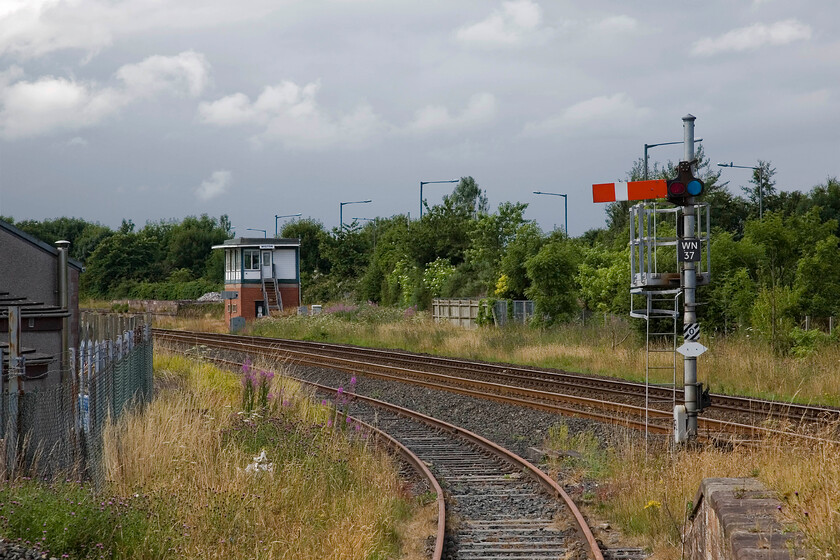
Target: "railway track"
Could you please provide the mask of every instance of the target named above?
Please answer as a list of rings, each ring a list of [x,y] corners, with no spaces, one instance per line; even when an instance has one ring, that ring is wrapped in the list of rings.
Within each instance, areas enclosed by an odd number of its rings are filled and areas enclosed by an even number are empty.
[[[404,462],[426,481],[437,502],[437,528],[431,554],[432,560],[642,560],[648,556],[644,549],[623,547],[602,549],[575,503],[557,482],[527,460],[468,430],[403,407],[360,395],[346,395],[346,415],[351,424],[358,424],[398,452]],[[222,356],[209,357],[216,363],[232,370],[240,370],[245,356],[235,359]],[[318,393],[334,396],[338,393],[336,388],[295,378]],[[175,342],[181,349],[184,342]]]
[[[390,350],[372,349],[338,344],[155,329],[155,336],[165,340],[209,348],[236,347],[241,351],[271,359],[364,373],[371,376],[396,380],[483,398],[643,429],[651,433],[668,434],[672,431],[672,411],[660,402],[658,409],[655,401],[670,401],[673,389],[649,388],[650,407],[645,407],[645,384],[543,369],[437,357]],[[840,410],[836,409],[713,394],[713,407],[705,411],[699,422],[702,435],[711,438],[738,438],[748,440],[770,435],[783,435],[805,439],[819,440],[818,436],[786,429],[785,425],[808,426],[813,434],[828,425],[840,422]],[[680,390],[675,398],[679,401],[683,395]]]

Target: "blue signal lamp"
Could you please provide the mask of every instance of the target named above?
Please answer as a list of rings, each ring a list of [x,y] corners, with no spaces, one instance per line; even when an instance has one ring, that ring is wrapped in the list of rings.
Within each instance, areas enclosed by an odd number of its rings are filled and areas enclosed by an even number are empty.
[[[692,179],[686,186],[687,193],[691,196],[699,196],[703,191],[704,185],[700,180],[696,179]]]

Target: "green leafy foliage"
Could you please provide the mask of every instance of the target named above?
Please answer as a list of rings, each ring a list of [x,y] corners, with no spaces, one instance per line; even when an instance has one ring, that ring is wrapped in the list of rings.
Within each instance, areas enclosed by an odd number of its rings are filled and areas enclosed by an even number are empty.
[[[526,295],[535,301],[537,315],[545,318],[545,322],[550,324],[572,316],[577,308],[577,292],[574,280],[580,258],[580,252],[571,241],[561,236],[556,236],[541,247],[537,254],[529,258],[525,264],[528,276],[531,280],[531,285],[526,291]]]

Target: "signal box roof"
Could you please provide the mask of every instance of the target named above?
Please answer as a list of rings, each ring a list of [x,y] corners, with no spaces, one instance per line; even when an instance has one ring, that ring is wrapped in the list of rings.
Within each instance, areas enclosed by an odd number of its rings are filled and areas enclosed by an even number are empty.
[[[212,249],[245,248],[268,248],[291,247],[300,247],[300,240],[296,238],[250,238],[240,237],[226,240],[222,245],[214,245]]]

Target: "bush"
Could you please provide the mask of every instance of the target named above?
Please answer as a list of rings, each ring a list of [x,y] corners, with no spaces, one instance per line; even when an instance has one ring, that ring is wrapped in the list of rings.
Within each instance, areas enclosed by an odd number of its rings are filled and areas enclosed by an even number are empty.
[[[797,357],[802,358],[809,356],[819,349],[831,343],[832,339],[828,334],[818,330],[806,330],[796,327],[791,330],[790,337],[792,344],[790,351],[791,354]]]

